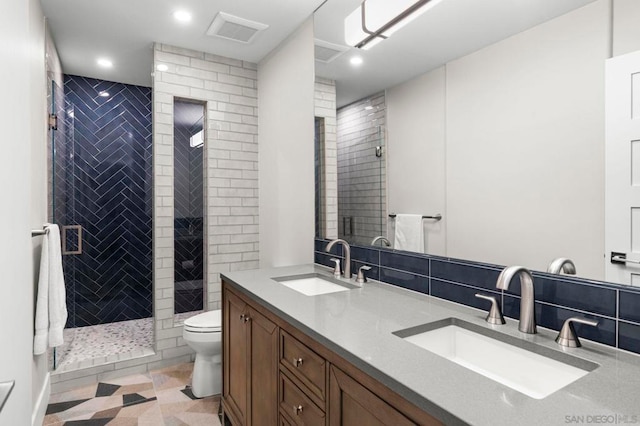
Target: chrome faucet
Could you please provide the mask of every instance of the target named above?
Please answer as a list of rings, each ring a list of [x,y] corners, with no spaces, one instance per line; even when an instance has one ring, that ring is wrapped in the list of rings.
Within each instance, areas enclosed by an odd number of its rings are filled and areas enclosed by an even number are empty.
[[[343,243],[344,259],[344,277],[351,280],[351,274],[350,267],[351,269],[350,248],[348,242],[342,239],[335,239],[328,243],[325,249],[326,252],[330,252],[330,251],[336,243]]]
[[[521,266],[511,266],[504,269],[499,276],[495,287],[502,290],[508,290],[510,284],[516,273],[519,277],[521,285],[521,296],[520,313],[519,330],[525,333],[532,334],[536,333],[535,309],[534,304],[534,294],[533,279],[530,271]]]
[[[576,275],[576,268],[574,263],[570,259],[566,258],[557,258],[552,261],[547,268],[547,273],[558,274],[562,272],[566,274]]]
[[[383,242],[385,246],[390,247],[391,245],[391,244],[387,238],[383,236],[378,236],[374,238],[373,238],[370,244],[371,246],[375,245],[378,241],[382,241]]]

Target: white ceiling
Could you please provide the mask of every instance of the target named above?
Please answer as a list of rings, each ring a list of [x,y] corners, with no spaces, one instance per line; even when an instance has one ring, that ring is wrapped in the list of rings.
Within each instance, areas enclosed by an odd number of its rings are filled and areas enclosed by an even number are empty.
[[[322,4],[315,15],[316,38],[337,44],[344,44],[344,17],[356,9],[362,0],[310,0],[63,0],[41,0],[65,73],[145,86],[151,86],[152,43],[159,42],[257,63],[287,37]],[[316,63],[316,75],[336,80],[339,107],[407,80],[441,65],[596,0],[444,0],[387,40],[367,51],[352,48],[330,64]],[[269,25],[251,44],[244,44],[205,35],[215,15],[220,11]],[[180,24],[171,14],[178,9],[187,9],[194,15],[190,24]],[[109,57],[115,65],[110,69],[102,69],[95,64],[98,57]],[[351,67],[348,59],[355,54],[361,55],[365,62],[358,68]]]
[[[306,20],[323,1],[321,0],[65,0],[40,0],[61,60],[64,73],[151,87],[152,57],[152,43],[159,42],[257,63]],[[220,11],[269,25],[251,44],[245,44],[205,35],[216,14]],[[171,16],[176,9],[184,9],[192,12],[193,18],[189,24],[181,24]],[[98,56],[110,57],[114,64],[111,69],[101,69],[95,64]]]
[[[392,36],[367,51],[352,49],[327,65],[316,61],[316,75],[337,80],[338,106],[342,106],[407,80],[501,40],[587,4],[596,0],[442,0],[441,2]],[[315,38],[338,44],[344,44],[344,17],[357,8],[362,0],[329,0],[315,13]],[[356,54],[360,55],[365,62],[356,68],[350,65],[349,58]]]

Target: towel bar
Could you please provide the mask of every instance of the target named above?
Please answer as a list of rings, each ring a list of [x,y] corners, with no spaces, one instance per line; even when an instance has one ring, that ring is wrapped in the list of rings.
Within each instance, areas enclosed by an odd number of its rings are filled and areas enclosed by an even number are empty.
[[[41,229],[43,230],[33,230],[31,231],[31,235],[32,237],[36,236],[45,235],[47,233],[46,229]]]
[[[425,215],[422,216],[422,219],[433,219],[437,221],[438,221],[442,219],[442,215],[440,214],[436,214],[435,216]],[[388,215],[391,218],[395,218],[397,215],[394,213],[392,213]]]

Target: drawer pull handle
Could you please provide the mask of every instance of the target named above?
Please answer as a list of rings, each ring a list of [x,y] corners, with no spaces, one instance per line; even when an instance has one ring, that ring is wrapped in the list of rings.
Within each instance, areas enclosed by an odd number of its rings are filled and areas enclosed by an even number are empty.
[[[240,319],[243,323],[244,321],[246,316],[245,314],[241,314],[240,317]]]
[[[296,415],[296,416],[303,412],[303,406],[301,405],[296,405],[298,406],[294,406],[293,409],[294,415]]]
[[[244,323],[246,323],[250,321],[251,319],[252,318],[247,315],[243,314],[240,315],[240,320]]]
[[[296,367],[300,367],[303,363],[303,359],[301,358],[294,358],[293,361],[293,365]]]

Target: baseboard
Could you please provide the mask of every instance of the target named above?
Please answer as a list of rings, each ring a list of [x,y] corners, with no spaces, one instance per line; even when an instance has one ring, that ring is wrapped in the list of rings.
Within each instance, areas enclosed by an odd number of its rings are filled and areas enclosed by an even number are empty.
[[[32,415],[32,426],[41,426],[43,423],[50,397],[51,393],[51,377],[50,373],[47,373],[44,383],[36,401],[35,402]]]

